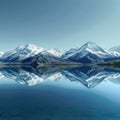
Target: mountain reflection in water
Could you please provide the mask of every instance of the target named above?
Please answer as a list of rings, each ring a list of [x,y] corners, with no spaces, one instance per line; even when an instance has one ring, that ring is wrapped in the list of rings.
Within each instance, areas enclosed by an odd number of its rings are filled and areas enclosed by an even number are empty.
[[[32,67],[24,67],[20,68],[14,67],[6,67],[0,68],[0,77],[2,78],[4,77],[15,80],[18,83],[22,84],[26,84],[30,86],[43,82],[48,81],[58,81],[62,79],[67,79],[71,81],[72,82],[78,82],[82,84],[88,88],[92,88],[94,87],[103,81],[108,80],[111,82],[119,84],[120,82],[120,71],[116,69],[112,69],[104,67],[92,66],[85,66],[75,67],[71,66],[67,67],[53,66],[45,66],[43,67],[34,68]]]

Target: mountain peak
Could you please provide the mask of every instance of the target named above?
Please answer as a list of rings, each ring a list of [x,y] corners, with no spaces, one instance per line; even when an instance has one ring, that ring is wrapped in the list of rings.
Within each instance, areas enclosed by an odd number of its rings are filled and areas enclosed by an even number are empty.
[[[22,45],[13,50],[6,52],[2,57],[3,60],[6,61],[19,61],[27,58],[30,57],[37,55],[38,53],[44,51],[44,49],[42,48],[40,48],[33,44],[28,44],[26,45]]]
[[[38,47],[34,44],[26,44],[25,47],[28,48],[33,49]]]
[[[27,45],[22,45],[16,48],[15,50],[18,51],[26,51],[27,50],[33,52],[31,51],[35,52],[39,52],[45,50],[42,48],[40,48],[33,44],[25,44]]]
[[[83,45],[83,46],[91,48],[91,47],[95,47],[94,48],[99,46],[97,45],[93,42],[88,41],[88,42]]]
[[[102,61],[102,59],[112,58],[115,57],[113,54],[109,53],[103,49],[99,46],[97,45],[93,42],[88,41],[88,42],[84,44],[84,45],[77,49],[71,50],[70,50],[67,52],[66,53],[64,56],[65,56],[64,59],[72,60],[78,62],[86,62],[86,60],[88,60],[87,62],[95,62]]]
[[[120,46],[114,46],[116,47],[112,47],[112,48],[108,50],[112,51],[116,51],[116,52],[120,53]]]
[[[100,51],[105,52],[101,47],[97,45],[93,42],[87,41],[89,42],[85,43],[81,48],[80,46],[80,50],[86,50],[84,51],[88,50],[86,51],[91,51],[91,50],[95,52]]]
[[[40,49],[39,47],[36,46],[35,44],[26,44],[24,47],[24,48],[26,48],[26,49],[30,49],[30,50],[37,50],[37,49]],[[42,49],[42,48],[41,49]]]
[[[96,44],[94,42],[89,41],[86,43],[87,45]]]

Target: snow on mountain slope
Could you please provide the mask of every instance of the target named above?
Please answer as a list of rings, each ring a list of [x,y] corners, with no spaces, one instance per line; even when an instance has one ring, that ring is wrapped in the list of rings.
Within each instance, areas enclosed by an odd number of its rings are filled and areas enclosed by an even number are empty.
[[[33,56],[44,50],[43,48],[39,48],[34,45],[30,44],[24,46],[20,46],[13,50],[6,52],[2,57],[2,59],[6,61],[10,61],[14,60],[17,61],[22,60],[31,56]]]
[[[119,53],[120,55],[120,46],[114,46],[116,47],[111,47],[113,48],[109,49],[109,51],[113,51]]]
[[[40,48],[35,45],[31,44],[27,44],[29,45],[21,46],[20,46],[13,50],[6,52],[1,58],[3,61],[7,62],[20,61],[30,57],[32,57],[40,53],[49,53],[57,57],[60,57],[61,55],[62,54],[58,51],[53,49],[48,50],[43,48]]]
[[[83,45],[83,46],[78,49],[72,49],[67,52],[65,58],[68,58],[74,55],[79,53],[80,57],[84,57],[85,56],[89,53],[91,53],[96,55],[102,58],[106,58],[104,57],[110,56],[110,54],[94,43],[90,42],[87,42],[87,43]]]
[[[55,49],[48,49],[47,51],[52,54],[58,57],[61,57],[62,55],[62,54],[59,50]]]
[[[5,54],[3,52],[0,52],[0,57],[1,57]]]
[[[120,53],[116,51],[106,50],[105,51],[110,54],[114,57],[120,57]]]
[[[64,54],[63,57],[65,59],[72,60],[77,62],[81,61],[79,62],[87,60],[87,62],[98,62],[103,60],[110,59],[118,57],[120,57],[120,54],[116,53],[118,52],[111,52],[103,49],[94,43],[92,42],[88,42],[81,47],[77,49],[71,49]]]
[[[36,45],[30,44],[24,46],[20,46],[13,50],[7,52],[3,54],[4,53],[0,52],[0,61],[7,62],[17,62],[25,60],[31,58],[29,59],[33,59],[34,56],[39,55],[41,56],[39,57],[42,61],[43,58],[46,58],[47,62],[49,59],[49,61],[53,59],[52,58],[64,60],[68,60],[72,62],[73,62],[96,63],[100,62],[113,60],[120,59],[120,53],[116,50],[107,50],[103,49],[94,43],[92,42],[87,42],[87,43],[82,46],[82,47],[74,49],[71,49],[66,52],[63,55],[59,50],[55,49],[46,49],[37,47]]]

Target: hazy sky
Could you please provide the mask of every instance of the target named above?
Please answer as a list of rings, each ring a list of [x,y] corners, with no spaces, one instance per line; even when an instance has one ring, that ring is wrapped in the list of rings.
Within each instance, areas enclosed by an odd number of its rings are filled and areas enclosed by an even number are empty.
[[[116,45],[120,45],[120,0],[0,0],[0,51],[4,51],[8,50],[13,49],[18,46],[30,43],[32,43],[45,48],[59,48],[63,50],[68,49],[72,47],[79,47],[87,41],[91,41],[105,48],[109,48]]]

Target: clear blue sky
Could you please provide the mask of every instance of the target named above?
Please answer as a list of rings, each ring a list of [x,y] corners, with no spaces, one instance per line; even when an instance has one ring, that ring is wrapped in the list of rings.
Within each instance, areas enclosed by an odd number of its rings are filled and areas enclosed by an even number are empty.
[[[105,48],[109,48],[116,45],[120,45],[120,0],[0,0],[0,51],[5,51],[13,49],[18,46],[30,43],[32,43],[45,48],[59,48],[62,50],[81,46],[83,44],[88,41],[91,41]]]

